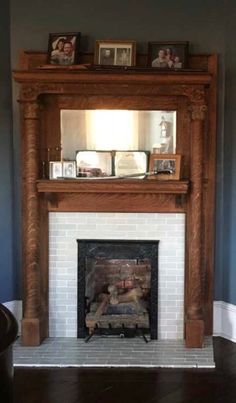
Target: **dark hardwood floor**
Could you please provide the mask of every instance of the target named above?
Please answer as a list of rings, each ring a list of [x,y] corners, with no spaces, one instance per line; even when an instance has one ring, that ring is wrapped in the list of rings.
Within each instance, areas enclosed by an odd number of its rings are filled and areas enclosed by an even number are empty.
[[[61,369],[45,369],[15,368],[15,403],[157,403],[205,403],[236,403],[236,344],[220,338],[214,338],[214,345],[216,370],[171,370],[167,369],[145,370],[103,369],[77,369],[73,368]]]

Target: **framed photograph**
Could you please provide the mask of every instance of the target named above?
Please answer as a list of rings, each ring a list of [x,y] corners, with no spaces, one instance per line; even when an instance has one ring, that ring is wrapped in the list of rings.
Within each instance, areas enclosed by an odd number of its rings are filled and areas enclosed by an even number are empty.
[[[96,151],[76,151],[77,176],[82,177],[106,177],[112,175],[112,153],[109,151]]]
[[[149,177],[149,178],[153,179],[153,178],[165,180],[178,180],[180,179],[181,171],[181,155],[179,154],[151,154],[150,156],[149,167],[149,171],[154,173],[155,174]]]
[[[147,172],[148,168],[148,160],[149,152],[145,151],[117,151],[116,150],[114,159],[115,175],[121,176],[124,175],[141,174]]]
[[[48,51],[48,55],[47,60],[48,64],[63,66],[73,65],[78,63],[78,57],[80,41],[80,33],[76,32],[70,33],[50,33],[49,36]]]
[[[136,41],[128,41],[106,40],[97,40],[95,44],[95,54],[94,63],[105,66],[134,66],[136,61]]]
[[[150,67],[162,69],[177,69],[175,70],[186,68],[187,66],[188,46],[188,42],[148,42],[148,66]]]
[[[57,179],[58,177],[62,177],[63,175],[62,162],[60,161],[50,161],[49,164],[49,178],[52,179]]]
[[[74,161],[63,161],[63,175],[61,175],[65,178],[76,178],[76,162]]]

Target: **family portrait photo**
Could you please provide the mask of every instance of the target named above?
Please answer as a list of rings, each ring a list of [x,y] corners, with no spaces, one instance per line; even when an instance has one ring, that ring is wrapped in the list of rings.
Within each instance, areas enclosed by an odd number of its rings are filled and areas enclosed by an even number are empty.
[[[66,66],[76,64],[78,61],[78,57],[80,37],[80,33],[53,33],[49,35],[48,54],[48,63],[53,65]]]
[[[153,68],[172,69],[179,69],[186,68],[187,62],[187,58],[188,42],[177,42],[173,43],[161,42],[150,42],[148,48],[148,65]]]

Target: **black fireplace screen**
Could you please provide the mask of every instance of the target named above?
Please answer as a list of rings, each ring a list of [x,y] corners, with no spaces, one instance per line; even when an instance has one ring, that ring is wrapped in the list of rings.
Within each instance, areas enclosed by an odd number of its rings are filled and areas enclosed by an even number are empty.
[[[146,333],[150,333],[151,339],[157,339],[158,295],[158,245],[159,241],[113,240],[77,240],[78,244],[78,338],[83,338],[97,331],[107,334],[128,330],[130,331],[139,329]]]

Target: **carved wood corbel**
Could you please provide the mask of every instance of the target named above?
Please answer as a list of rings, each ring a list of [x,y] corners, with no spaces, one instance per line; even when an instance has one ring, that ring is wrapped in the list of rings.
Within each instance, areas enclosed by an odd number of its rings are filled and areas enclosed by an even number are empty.
[[[37,103],[37,99],[38,99],[40,94],[55,93],[60,93],[61,89],[61,85],[60,84],[52,83],[33,83],[29,84],[23,84],[20,93],[20,100],[24,102],[30,101],[35,102]]]
[[[58,206],[58,197],[57,193],[50,192],[46,192],[45,195],[45,200],[46,198],[47,202],[49,202],[51,207],[53,208],[57,208]]]
[[[26,85],[28,84],[22,85],[22,87],[20,93],[20,100],[24,102],[31,101],[37,102],[37,99],[40,93],[39,84],[35,83],[35,84]]]
[[[189,107],[189,111],[191,115],[191,120],[196,121],[201,121],[205,120],[205,118],[207,110],[207,106],[204,104],[193,104]]]

